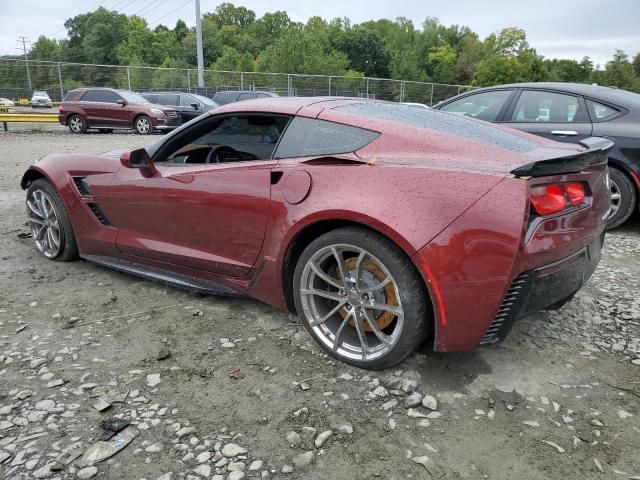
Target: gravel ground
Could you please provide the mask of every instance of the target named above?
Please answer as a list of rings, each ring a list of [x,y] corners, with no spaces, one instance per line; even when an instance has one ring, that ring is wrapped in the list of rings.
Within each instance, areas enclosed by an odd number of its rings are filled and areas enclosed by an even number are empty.
[[[0,284],[0,478],[210,479],[273,478],[309,479],[432,478],[461,479],[640,479],[640,221],[609,234],[602,262],[591,282],[561,311],[535,315],[519,322],[503,345],[474,353],[434,354],[426,346],[395,370],[371,373],[337,363],[320,353],[294,317],[251,300],[205,297],[112,271],[83,261],[61,264],[44,259],[25,237],[24,196],[17,183],[31,161],[49,152],[95,152],[143,145],[151,139],[127,134],[73,136],[65,132],[24,130],[0,134]]]

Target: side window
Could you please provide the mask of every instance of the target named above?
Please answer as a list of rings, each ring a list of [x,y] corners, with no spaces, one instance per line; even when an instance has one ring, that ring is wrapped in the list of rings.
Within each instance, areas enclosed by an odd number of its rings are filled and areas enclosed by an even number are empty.
[[[102,102],[112,103],[116,103],[117,101],[121,99],[121,97],[116,93],[111,91],[105,90],[106,91],[102,91]]]
[[[178,105],[178,95],[170,94],[158,94],[157,99],[157,103],[161,105],[170,106],[174,106]]]
[[[578,97],[557,93],[542,91],[530,91],[524,90],[520,96],[516,105],[510,121],[513,122],[551,122],[558,123],[577,122],[582,121],[584,117],[580,111],[580,105]]]
[[[458,100],[442,106],[440,109],[447,112],[479,119],[487,121],[496,121],[500,111],[507,101],[512,93],[512,90],[498,90],[494,91],[489,91],[467,96]]]
[[[590,114],[592,120],[600,121],[604,121],[609,119],[615,116],[619,113],[619,110],[596,102],[591,100],[586,99],[586,104]]]
[[[184,107],[192,107],[192,104],[199,104],[199,102],[194,98],[190,96],[186,95],[180,95],[180,105]]]
[[[166,158],[168,163],[229,163],[271,159],[276,146],[289,121],[289,117],[283,116],[255,115],[238,115],[219,118],[204,123],[192,133],[186,134],[178,149],[173,149],[173,153]]]
[[[238,98],[238,101],[253,99],[257,98],[255,93],[241,93]]]
[[[80,100],[86,102],[102,102],[103,100],[102,91],[100,90],[89,90],[84,93]]]
[[[265,93],[257,93],[257,98],[268,98],[271,96]]]
[[[287,158],[336,154],[353,152],[367,145],[378,137],[379,133],[360,128],[327,121],[300,117],[296,117],[292,121],[279,145],[275,154],[275,158]]]

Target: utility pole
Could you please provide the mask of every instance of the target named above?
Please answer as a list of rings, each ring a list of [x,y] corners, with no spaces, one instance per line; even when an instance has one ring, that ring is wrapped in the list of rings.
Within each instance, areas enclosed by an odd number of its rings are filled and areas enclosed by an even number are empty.
[[[198,88],[205,88],[204,75],[204,70],[203,47],[202,32],[201,23],[200,4],[200,0],[195,0],[196,20],[196,32],[197,54],[198,78]]]
[[[22,48],[24,55],[26,63],[27,78],[28,82],[28,86],[29,90],[32,90],[32,86],[30,74],[29,63],[28,59],[26,43],[28,42],[27,38],[23,36],[19,37],[18,41],[22,43]]]

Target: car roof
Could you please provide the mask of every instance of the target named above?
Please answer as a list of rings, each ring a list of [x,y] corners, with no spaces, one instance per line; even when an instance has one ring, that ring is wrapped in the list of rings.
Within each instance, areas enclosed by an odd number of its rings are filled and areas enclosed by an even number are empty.
[[[223,105],[210,112],[216,114],[228,112],[260,112],[277,113],[294,115],[300,110],[315,104],[331,103],[332,107],[354,102],[366,102],[371,101],[366,99],[346,97],[266,97],[268,98],[246,100],[239,102],[234,102]]]
[[[632,105],[640,107],[640,94],[606,86],[587,84],[563,82],[528,82],[524,83],[515,83],[499,85],[473,90],[475,92],[507,88],[519,88],[542,89],[571,93],[599,99],[623,106],[628,106]],[[464,95],[472,92],[466,92]]]
[[[274,93],[269,91],[255,90],[221,90],[217,92],[216,93],[216,94],[223,93],[236,93],[240,94],[241,93],[264,93],[268,94],[275,95]]]

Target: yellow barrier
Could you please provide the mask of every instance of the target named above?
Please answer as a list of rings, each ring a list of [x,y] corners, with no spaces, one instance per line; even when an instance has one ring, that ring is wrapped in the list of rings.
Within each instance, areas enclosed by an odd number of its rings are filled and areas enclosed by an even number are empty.
[[[58,123],[58,114],[32,114],[10,113],[0,113],[0,122],[3,122],[4,132],[8,131],[7,122],[24,122],[51,123]]]

